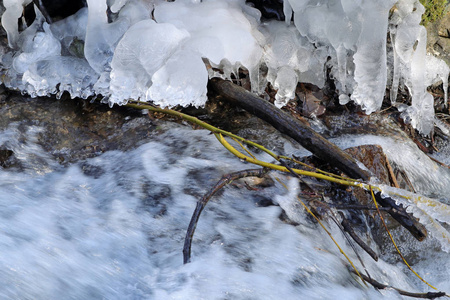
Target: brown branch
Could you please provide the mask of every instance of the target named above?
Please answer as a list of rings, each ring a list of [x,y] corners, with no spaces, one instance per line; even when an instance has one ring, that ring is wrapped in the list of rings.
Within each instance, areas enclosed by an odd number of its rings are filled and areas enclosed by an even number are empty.
[[[446,292],[437,292],[419,293],[415,293],[409,292],[393,287],[383,284],[363,274],[359,274],[363,277],[363,279],[374,287],[378,289],[386,289],[388,288],[396,290],[399,294],[410,297],[426,299],[434,299],[440,297],[446,296]],[[349,268],[350,269],[352,273],[356,274],[356,273],[353,269]]]
[[[384,155],[386,161],[386,165],[390,175],[392,183],[393,183],[394,187],[399,188],[400,188],[399,184],[398,183],[392,167],[386,155]]]
[[[378,261],[378,255],[360,238],[354,231],[348,220],[344,217],[343,213],[339,212],[342,219],[341,224],[345,232],[347,232],[358,245],[376,261]]]
[[[360,168],[356,160],[335,145],[324,138],[313,130],[305,123],[293,118],[288,114],[253,94],[229,81],[217,78],[212,78],[208,84],[208,91],[220,96],[225,100],[233,104],[240,106],[250,113],[269,123],[280,132],[289,136],[295,140],[305,148],[313,153],[313,155],[329,163],[344,172],[349,176],[356,179],[360,178],[365,181],[370,181],[371,174],[366,170]],[[427,234],[425,228],[413,217],[407,213],[402,205],[397,205],[392,198],[382,198],[378,192],[376,196],[378,203],[385,207],[392,207],[393,209],[389,211],[390,215],[413,235],[417,240],[423,240]]]
[[[225,186],[235,180],[247,177],[262,177],[267,173],[267,169],[261,168],[263,169],[254,169],[244,170],[224,175],[209,192],[204,195],[201,200],[198,201],[195,209],[190,221],[186,234],[185,241],[183,249],[183,263],[185,264],[190,262],[191,248],[192,241],[196,226],[200,217],[201,213],[212,196]]]

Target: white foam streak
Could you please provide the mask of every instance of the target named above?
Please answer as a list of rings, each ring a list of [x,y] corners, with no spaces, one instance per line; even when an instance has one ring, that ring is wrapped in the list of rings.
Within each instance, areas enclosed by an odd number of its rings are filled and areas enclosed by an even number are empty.
[[[297,200],[298,180],[285,178],[282,174],[272,174],[286,182],[289,191],[279,184],[257,192],[231,186],[226,187],[223,193],[214,197],[204,211],[198,224],[192,248],[192,264],[182,265],[182,248],[185,231],[198,198],[217,182],[222,174],[248,168],[249,164],[244,164],[230,154],[206,131],[188,129],[177,125],[161,127],[163,133],[154,136],[150,142],[127,152],[111,151],[66,168],[54,167],[45,173],[34,172],[32,162],[24,165],[25,171],[0,169],[0,245],[2,252],[0,259],[0,294],[7,298],[52,299],[74,298],[79,299],[107,298],[112,299],[168,299],[187,298],[223,299],[224,295],[234,299],[269,299],[273,298],[296,299],[300,297],[316,299],[379,299],[379,293],[375,289],[349,284],[355,280],[347,270],[342,256],[327,235],[307,217]],[[376,264],[363,253],[362,256],[373,277],[407,290],[412,290],[409,280],[400,267],[380,261]],[[48,166],[57,166],[52,157],[46,156],[33,139],[39,128],[31,127],[26,145]],[[14,141],[22,139],[15,127],[0,133],[0,144],[19,152]],[[357,261],[335,225],[326,224],[347,254]],[[274,199],[279,206],[262,207],[254,204],[262,198]],[[279,217],[282,210],[300,226],[285,224]],[[439,272],[433,267],[434,274],[443,274],[437,284],[445,282],[447,269]],[[398,300],[398,294],[386,291],[384,297]],[[85,172],[87,166],[96,172]],[[249,178],[244,180],[251,185],[253,181]]]

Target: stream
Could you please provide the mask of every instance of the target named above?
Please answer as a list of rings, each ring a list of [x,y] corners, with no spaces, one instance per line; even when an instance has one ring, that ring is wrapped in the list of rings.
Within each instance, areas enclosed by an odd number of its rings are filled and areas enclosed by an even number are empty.
[[[191,125],[163,120],[149,119],[147,115],[126,110],[86,107],[71,100],[30,99],[19,95],[1,98],[0,126],[0,299],[296,299],[410,299],[391,289],[380,291],[365,285],[347,269],[348,263],[323,229],[309,217],[297,200],[299,189],[298,180],[272,171],[269,179],[247,179],[234,182],[212,199],[201,216],[193,241],[191,263],[183,265],[182,250],[187,227],[197,201],[225,174],[254,167],[231,155],[207,130],[192,130]],[[402,230],[393,230],[394,236],[417,272],[441,291],[450,292],[450,255],[442,251],[438,242],[431,237],[420,243]],[[433,291],[413,275],[390,248],[381,249],[375,244],[371,244],[381,257],[376,263],[364,251],[358,251],[371,276],[380,282],[413,292]],[[257,136],[269,135],[272,148],[303,157],[307,152],[287,139],[258,129]],[[339,244],[362,271],[357,257],[335,224],[329,220],[323,221]],[[388,155],[401,164],[398,147],[406,148],[405,144],[392,145],[396,140],[378,137],[374,140],[385,147]],[[332,140],[343,147],[367,143],[374,138],[348,135]],[[447,194],[450,180],[449,170],[441,170],[439,182],[431,183],[431,176],[426,178],[432,187],[439,186],[438,195]],[[448,144],[437,157],[449,164]],[[271,161],[267,155],[257,154],[258,158]],[[422,183],[419,188],[426,193],[427,184]],[[411,146],[409,157],[416,151]]]

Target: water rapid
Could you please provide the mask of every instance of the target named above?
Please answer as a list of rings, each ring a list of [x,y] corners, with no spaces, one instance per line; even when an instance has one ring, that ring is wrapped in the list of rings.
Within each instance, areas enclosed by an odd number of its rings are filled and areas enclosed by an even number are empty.
[[[227,187],[208,204],[200,219],[193,242],[191,263],[183,265],[182,254],[185,232],[197,200],[224,174],[252,167],[229,154],[208,131],[194,130],[187,126],[163,122],[157,127],[157,134],[128,150],[110,150],[99,155],[62,165],[39,141],[40,134],[49,129],[34,122],[11,122],[0,131],[0,145],[14,152],[16,165],[0,170],[0,299],[304,299],[404,299],[394,290],[378,291],[361,283],[346,267],[348,263],[323,230],[307,216],[297,200],[298,181],[278,173],[271,173],[273,182],[255,191],[247,189],[242,180]],[[444,290],[450,291],[448,253],[441,252],[438,244],[432,239],[420,244],[402,236],[401,249],[411,247],[415,258],[414,268],[427,280]],[[392,253],[385,253],[377,263],[360,250],[363,260],[371,275],[379,281],[410,291],[428,291]],[[326,220],[326,225],[353,262],[358,260],[336,226]],[[300,154],[305,151],[280,137],[279,142],[290,152]],[[255,186],[257,181],[246,178],[248,185]],[[287,186],[288,190],[276,181],[275,176]]]

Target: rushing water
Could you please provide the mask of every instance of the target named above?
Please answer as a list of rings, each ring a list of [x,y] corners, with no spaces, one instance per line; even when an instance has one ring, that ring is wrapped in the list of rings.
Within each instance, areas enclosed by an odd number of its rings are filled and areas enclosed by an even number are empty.
[[[35,124],[19,125],[13,122],[0,132],[0,144],[13,151],[19,166],[0,170],[0,299],[315,299],[403,299],[393,290],[378,291],[361,283],[346,269],[347,262],[323,230],[308,218],[297,201],[298,182],[277,173],[272,173],[288,186],[288,191],[277,181],[257,191],[248,190],[242,180],[228,187],[208,204],[200,219],[192,245],[192,263],[182,265],[182,250],[186,229],[197,200],[224,174],[253,167],[240,161],[230,154],[206,131],[169,123],[164,123],[150,141],[127,151],[108,151],[98,156],[63,166],[38,143],[38,135],[46,129]],[[450,291],[449,258],[432,239],[422,244],[406,241],[402,245],[414,247],[416,262],[414,266],[419,273],[442,290]],[[410,291],[429,291],[400,262],[387,253],[375,264],[367,254],[360,252],[371,275],[379,281]],[[357,263],[356,257],[334,224],[325,222],[332,233],[347,254]],[[287,141],[281,140],[289,151],[302,152]],[[284,221],[279,217],[283,211],[297,226]],[[257,184],[255,180],[245,179],[249,185]]]

